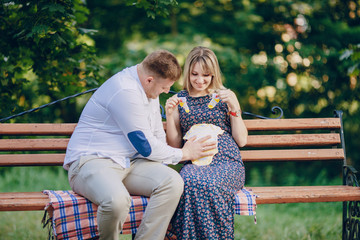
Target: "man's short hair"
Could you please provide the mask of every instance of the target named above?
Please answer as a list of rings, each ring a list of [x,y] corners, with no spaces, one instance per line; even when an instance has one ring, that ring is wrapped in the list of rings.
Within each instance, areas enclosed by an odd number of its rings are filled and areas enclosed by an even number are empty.
[[[164,50],[158,50],[150,54],[143,60],[142,64],[146,70],[147,71],[151,74],[155,74],[155,77],[159,77],[165,79],[170,79],[174,81],[178,80],[180,78],[181,74],[181,68],[176,58],[171,52]]]

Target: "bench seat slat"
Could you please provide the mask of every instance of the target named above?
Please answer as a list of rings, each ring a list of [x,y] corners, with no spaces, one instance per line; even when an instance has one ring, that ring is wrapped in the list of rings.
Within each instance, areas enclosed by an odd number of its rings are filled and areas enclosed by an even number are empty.
[[[47,195],[40,193],[45,196],[43,197],[45,198],[27,199],[23,198],[9,199],[1,199],[0,197],[0,211],[29,211],[40,210],[44,210],[48,202],[49,204],[49,199]]]
[[[298,118],[296,119],[260,119],[244,120],[246,126],[249,131],[263,131],[284,130],[295,130],[318,129],[341,129],[341,123],[339,118]]]
[[[265,204],[288,203],[313,202],[327,202],[350,201],[355,201],[360,199],[360,190],[358,187],[344,186],[309,186],[305,187],[299,186],[294,187],[255,187],[251,188],[253,192],[259,196],[256,200],[257,204]]]
[[[356,187],[337,185],[339,186],[296,186],[274,187],[246,187],[247,189],[251,189],[258,197],[256,200],[257,204],[293,203],[306,202],[327,202],[350,201],[360,200],[360,189]],[[49,197],[41,192],[16,192],[12,193],[0,193],[0,211],[21,211],[40,210],[44,210],[44,208],[49,201]]]
[[[241,150],[242,158],[244,162],[249,161],[301,161],[322,160],[344,160],[344,153],[343,149],[291,149],[291,150],[288,149],[284,150]]]
[[[327,134],[294,134],[272,135],[248,135],[248,141],[245,147],[283,147],[304,146],[321,146],[336,145],[341,143],[341,140],[339,134],[325,133]]]

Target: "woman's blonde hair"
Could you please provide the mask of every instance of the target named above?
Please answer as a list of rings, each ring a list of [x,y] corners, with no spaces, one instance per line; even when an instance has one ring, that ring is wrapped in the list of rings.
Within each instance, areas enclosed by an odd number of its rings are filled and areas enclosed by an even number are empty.
[[[192,49],[188,55],[185,63],[183,75],[183,88],[189,92],[191,91],[190,75],[196,63],[199,63],[202,71],[206,72],[212,75],[212,80],[208,88],[210,93],[220,89],[224,89],[222,82],[222,78],[220,69],[218,61],[216,56],[214,52],[206,47],[199,46]]]

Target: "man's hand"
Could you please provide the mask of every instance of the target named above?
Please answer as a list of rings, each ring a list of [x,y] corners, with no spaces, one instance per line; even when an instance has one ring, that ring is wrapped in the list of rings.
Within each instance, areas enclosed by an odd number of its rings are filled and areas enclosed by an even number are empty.
[[[196,140],[196,137],[193,137],[188,140],[184,145],[182,149],[183,155],[181,162],[182,161],[193,160],[212,155],[214,154],[211,151],[209,152],[206,151],[212,150],[216,148],[216,143],[215,141],[207,142],[206,141],[212,137],[210,136],[206,136]]]

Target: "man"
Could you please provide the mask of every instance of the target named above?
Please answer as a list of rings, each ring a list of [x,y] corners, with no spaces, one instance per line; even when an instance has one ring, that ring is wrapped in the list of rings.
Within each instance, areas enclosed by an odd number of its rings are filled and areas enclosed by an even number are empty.
[[[158,96],[162,93],[168,93],[172,85],[181,76],[181,69],[174,55],[167,51],[161,50],[149,54],[140,64],[125,69],[107,80],[92,96],[82,112],[79,122],[69,142],[64,163],[64,167],[68,172],[70,186],[76,192],[98,205],[97,220],[100,239],[118,239],[119,232],[124,224],[131,202],[130,194],[147,196],[151,197],[136,235],[136,239],[164,239],[168,225],[183,191],[183,181],[178,173],[164,164],[176,164],[181,161],[190,160],[209,155],[206,151],[215,148],[215,143],[204,143],[209,137],[198,139],[190,139],[182,149],[173,148],[167,145],[160,114],[160,108]]]

